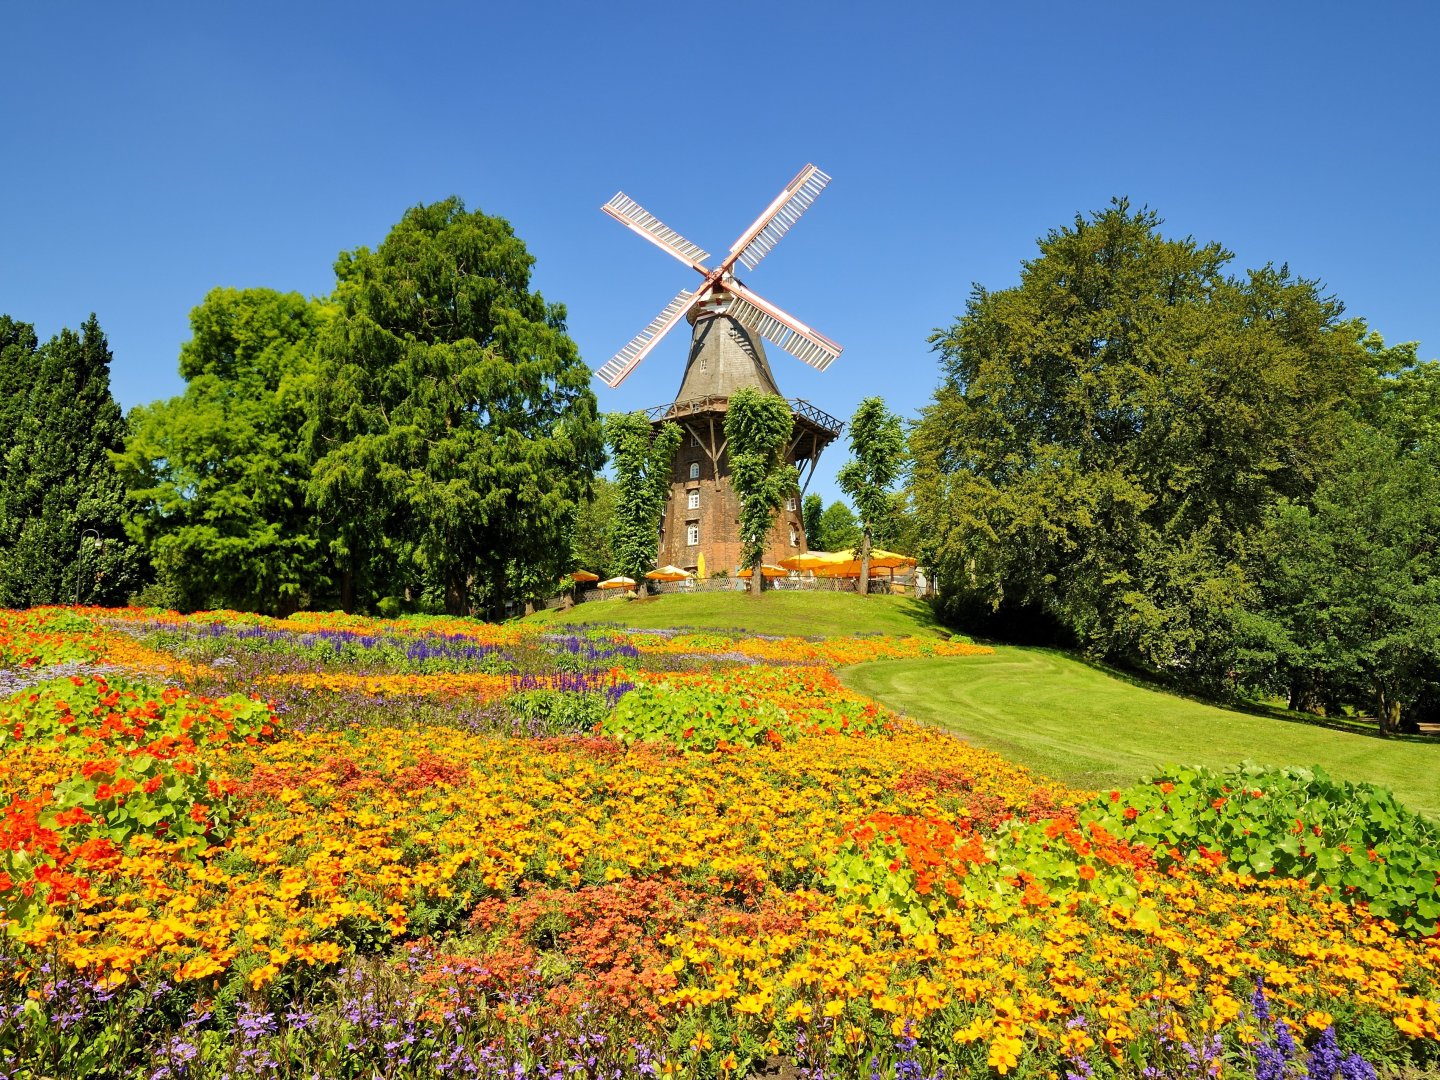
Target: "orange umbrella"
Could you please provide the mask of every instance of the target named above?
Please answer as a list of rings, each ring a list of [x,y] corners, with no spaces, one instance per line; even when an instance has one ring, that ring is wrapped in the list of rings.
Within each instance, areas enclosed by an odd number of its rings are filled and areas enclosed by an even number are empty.
[[[693,575],[681,568],[671,565],[667,565],[651,571],[645,575],[646,579],[667,582],[672,582],[690,579]]]
[[[788,576],[789,571],[783,567],[770,564],[762,564],[761,571],[763,578],[770,579]],[[740,571],[737,576],[744,579],[748,579],[752,577],[752,573],[751,569],[747,568]]]
[[[792,570],[800,571],[813,570],[830,564],[835,558],[834,554],[821,551],[810,551],[779,560],[779,565]]]
[[[596,582],[600,580],[598,575],[584,570],[575,570],[569,575],[574,582],[582,583]]]
[[[599,588],[604,589],[631,588],[636,585],[636,581],[630,577],[620,576],[605,580],[599,584]]]

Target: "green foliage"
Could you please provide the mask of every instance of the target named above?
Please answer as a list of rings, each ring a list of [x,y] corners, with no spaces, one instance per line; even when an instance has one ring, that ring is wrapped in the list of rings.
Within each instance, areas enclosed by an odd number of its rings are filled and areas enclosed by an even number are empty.
[[[807,548],[811,550],[834,550],[825,546],[822,519],[824,509],[822,497],[815,493],[810,493],[804,496],[802,507],[802,519],[806,538]]]
[[[18,612],[0,612],[0,668],[39,668],[66,662],[95,662],[102,652],[102,645],[93,638],[84,638],[96,628],[90,620],[67,609],[32,609]]]
[[[565,329],[564,310],[530,289],[532,258],[505,220],[466,210],[458,197],[409,210],[375,251],[364,248],[342,254],[336,263],[338,312],[321,336],[311,441],[316,460],[307,490],[323,517],[336,525],[329,546],[345,608],[354,608],[381,581],[393,585],[413,575],[438,590],[448,614],[468,613],[474,589],[490,609],[541,595],[569,569],[571,535],[578,506],[587,496],[604,452],[589,374]]]
[[[606,578],[612,575],[616,562],[611,538],[616,514],[617,501],[615,484],[602,476],[596,478],[595,487],[591,497],[580,505],[576,519],[572,543],[572,569],[584,569]]]
[[[1215,689],[1225,684],[1241,646],[1237,624],[1253,600],[1254,581],[1243,570],[1249,539],[1279,499],[1307,500],[1333,457],[1354,412],[1368,408],[1381,396],[1376,371],[1395,360],[1366,347],[1364,324],[1340,321],[1341,305],[1283,267],[1266,266],[1239,279],[1223,272],[1232,255],[1219,245],[1164,238],[1156,214],[1120,202],[1041,239],[1039,255],[1023,264],[1019,286],[995,292],[976,288],[961,319],[932,338],[941,356],[943,382],[912,438],[914,504],[928,531],[928,551],[954,607],[1031,606],[1053,617],[1093,652],[1162,670]]]
[[[881,398],[872,396],[862,400],[849,424],[849,439],[853,458],[838,471],[837,483],[855,505],[862,531],[860,554],[861,562],[860,590],[862,595],[868,592],[869,554],[876,533],[894,533],[897,507],[891,489],[900,478],[907,457],[906,442],[900,418],[888,410]]]
[[[190,315],[192,337],[180,350],[180,373],[188,382],[183,395],[132,411],[131,435],[118,462],[134,511],[128,523],[130,534],[147,547],[175,608],[223,608],[285,614],[321,590],[322,526],[305,502],[311,462],[301,434],[314,384],[318,336],[328,314],[325,306],[292,292],[213,289]]]
[[[516,723],[526,734],[550,736],[585,733],[595,730],[605,719],[611,710],[605,691],[586,692],[538,689],[513,693],[505,698],[505,707]]]
[[[603,723],[602,732],[624,743],[652,741],[668,742],[684,750],[710,752],[722,745],[756,747],[774,732],[777,739],[795,738],[795,727],[778,707],[753,695],[688,684],[645,684],[627,693]]]
[[[826,508],[820,518],[820,533],[824,541],[823,545],[816,544],[812,546],[819,550],[834,552],[858,547],[862,539],[862,532],[859,523],[850,507],[842,501],[836,500]]]
[[[1273,507],[1257,546],[1268,570],[1264,609],[1252,619],[1251,628],[1271,650],[1287,683],[1322,688],[1332,698],[1369,700],[1385,734],[1400,729],[1402,701],[1413,700],[1440,664],[1440,489],[1440,440],[1407,453],[1397,441],[1384,433],[1357,426],[1317,489],[1311,505],[1285,501]]]
[[[783,459],[794,421],[789,405],[784,399],[745,386],[729,399],[724,423],[732,485],[740,501],[741,567],[754,569],[762,564],[766,537],[776,514],[786,497],[799,487],[798,471]],[[751,589],[757,593],[763,589],[763,574],[754,573]]]
[[[81,602],[107,603],[122,600],[138,583],[144,564],[140,553],[123,535],[124,490],[109,457],[123,445],[126,424],[110,392],[109,370],[112,357],[105,337],[93,313],[77,333],[67,329],[41,346],[30,326],[0,317],[0,425],[0,607]]]
[[[605,420],[605,436],[614,464],[616,476],[610,537],[613,568],[639,582],[656,564],[660,523],[669,491],[675,454],[682,437],[681,428],[670,422],[653,429],[642,412],[608,414]]]
[[[626,693],[602,724],[601,732],[626,744],[655,741],[670,743],[685,751],[708,752],[729,747],[754,747],[764,744],[781,745],[818,730],[813,721],[804,724],[773,703],[755,694],[732,690],[719,683],[644,683]],[[868,711],[852,702],[836,706],[827,716],[827,732],[861,736],[879,733],[889,721],[883,710]]]
[[[1335,781],[1321,768],[1272,768],[1247,763],[1218,773],[1202,768],[1167,768],[1140,785],[1102,796],[1079,816],[1082,823],[1097,823],[1124,839],[1152,847],[1162,868],[1178,860],[1195,858],[1228,865],[1239,872],[1324,882],[1349,903],[1365,903],[1372,914],[1392,920],[1405,931],[1423,937],[1434,933],[1440,917],[1440,834],[1433,825],[1399,804],[1389,790],[1372,784]]]

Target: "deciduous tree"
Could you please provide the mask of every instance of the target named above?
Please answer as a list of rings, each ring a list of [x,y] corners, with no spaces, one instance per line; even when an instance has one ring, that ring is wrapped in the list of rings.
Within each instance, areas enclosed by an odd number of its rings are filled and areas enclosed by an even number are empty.
[[[911,440],[916,460],[910,493],[929,534],[927,555],[946,584],[948,602],[1042,610],[1093,651],[1217,686],[1228,677],[1235,624],[1248,600],[1241,572],[1247,541],[1278,499],[1307,500],[1335,451],[1357,405],[1377,393],[1373,356],[1363,347],[1358,324],[1341,320],[1342,306],[1313,283],[1270,265],[1235,278],[1224,271],[1232,256],[1219,245],[1162,237],[1159,217],[1122,201],[1041,239],[1039,255],[1023,264],[1018,286],[994,292],[976,286],[963,316],[932,339],[941,357],[943,382]]]
[[[213,289],[190,315],[192,337],[180,350],[180,372],[188,385],[181,396],[133,410],[131,434],[119,463],[131,500],[130,534],[146,546],[176,607],[223,607],[285,615],[305,600],[324,597],[322,527],[306,497],[311,461],[302,432],[314,386],[317,340],[327,312],[322,303],[269,289]]]
[[[732,484],[741,505],[739,522],[742,548],[742,568],[751,569],[751,591],[758,596],[763,590],[764,577],[761,569],[766,538],[780,506],[800,485],[797,469],[785,461],[784,452],[793,428],[793,415],[785,399],[746,386],[729,398],[724,425]]]
[[[861,525],[860,574],[860,595],[868,594],[870,551],[875,533],[893,531],[897,508],[892,489],[900,478],[906,462],[906,442],[900,418],[888,410],[880,397],[872,396],[862,400],[848,427],[852,459],[841,468],[837,476],[837,483],[854,504]]]
[[[817,493],[805,494],[802,505],[802,519],[805,531],[807,548],[811,550],[829,550],[825,545],[821,521],[824,510],[823,500]]]
[[[653,428],[642,412],[608,414],[605,419],[605,434],[616,473],[613,518],[610,545],[616,570],[640,582],[644,574],[655,567],[661,519],[670,487],[675,455],[682,438],[681,428],[671,422]]]
[[[821,517],[820,531],[825,540],[825,545],[821,550],[834,552],[858,547],[862,537],[859,523],[850,507],[842,500],[835,500],[825,510]]]

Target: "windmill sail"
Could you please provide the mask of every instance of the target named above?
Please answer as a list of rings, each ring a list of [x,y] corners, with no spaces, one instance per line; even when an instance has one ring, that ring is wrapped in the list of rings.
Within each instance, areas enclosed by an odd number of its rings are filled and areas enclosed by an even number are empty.
[[[636,202],[620,191],[602,207],[603,211],[688,265],[703,271],[703,263],[711,257],[708,253],[665,225]]]
[[[731,282],[726,285],[731,295],[728,314],[772,343],[814,368],[823,371],[837,358],[842,350],[840,346],[737,283]]]
[[[736,257],[749,269],[753,270],[768,253],[772,250],[830,182],[830,177],[812,164],[806,166],[790,183],[752,226],[744,232],[731,250],[732,257]]]
[[[699,294],[682,290],[645,329],[597,371],[597,375],[612,388],[618,386],[670,329],[686,314],[696,301]]]

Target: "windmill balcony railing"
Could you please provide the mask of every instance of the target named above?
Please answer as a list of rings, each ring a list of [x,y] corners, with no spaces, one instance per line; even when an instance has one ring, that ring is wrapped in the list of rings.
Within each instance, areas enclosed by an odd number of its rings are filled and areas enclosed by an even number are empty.
[[[708,412],[723,411],[728,402],[728,398],[719,396],[708,396],[659,405],[645,410],[645,415],[651,422],[679,419],[688,416]],[[823,429],[833,437],[837,437],[843,429],[844,423],[805,400],[789,399],[792,412]]]

